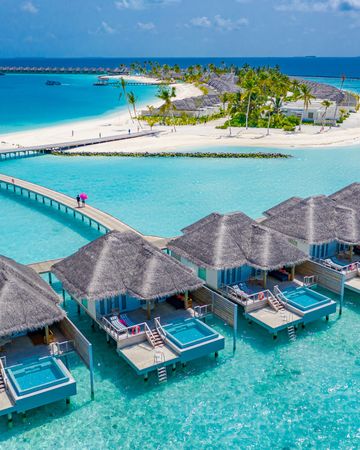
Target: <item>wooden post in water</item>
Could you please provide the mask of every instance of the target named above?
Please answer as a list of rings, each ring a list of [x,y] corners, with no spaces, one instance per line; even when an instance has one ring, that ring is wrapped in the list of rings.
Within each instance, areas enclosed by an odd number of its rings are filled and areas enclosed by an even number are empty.
[[[52,275],[50,271],[49,270],[48,275],[49,284],[52,285]]]
[[[238,322],[238,305],[235,305],[234,303],[234,316],[233,333],[233,350],[235,353],[236,347],[237,332]]]
[[[93,357],[92,344],[89,344],[89,349],[88,347],[89,355],[89,362],[90,380],[91,396],[91,400],[94,400],[94,370]]]

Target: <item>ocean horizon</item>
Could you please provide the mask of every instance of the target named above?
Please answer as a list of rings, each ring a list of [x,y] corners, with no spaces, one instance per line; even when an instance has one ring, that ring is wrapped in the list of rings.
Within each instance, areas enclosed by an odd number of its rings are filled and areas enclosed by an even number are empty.
[[[193,65],[198,64],[206,65],[211,63],[217,65],[221,65],[223,61],[228,67],[232,64],[239,66],[246,64],[253,66],[274,66],[279,65],[281,70],[288,75],[297,76],[330,77],[340,77],[344,74],[348,78],[360,78],[360,56],[352,57],[319,57],[315,56],[295,57],[186,57],[120,57],[74,57],[68,58],[58,57],[30,57],[0,58],[0,66],[32,66],[36,67],[45,66],[77,67],[96,66],[113,68],[117,67],[121,64],[129,65],[133,62],[156,61],[162,64],[167,64],[171,65],[178,64],[183,68]]]

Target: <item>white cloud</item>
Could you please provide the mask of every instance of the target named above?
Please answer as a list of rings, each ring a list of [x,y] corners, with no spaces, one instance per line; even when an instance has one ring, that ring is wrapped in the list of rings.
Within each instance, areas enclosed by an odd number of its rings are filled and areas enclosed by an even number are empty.
[[[190,20],[190,24],[194,26],[199,27],[207,28],[211,27],[211,22],[209,18],[205,16],[201,17],[196,17]]]
[[[196,17],[190,20],[189,24],[185,24],[185,27],[190,27],[190,26],[202,28],[213,28],[218,31],[232,31],[237,30],[243,27],[248,25],[249,23],[248,19],[244,17],[240,18],[234,20],[229,18],[225,18],[220,15],[215,15],[213,20],[206,16],[200,17]]]
[[[103,21],[102,20],[101,26],[101,30],[107,34],[114,34],[116,33],[116,29],[110,26],[107,22]]]
[[[151,7],[164,6],[181,2],[181,0],[119,0],[115,1],[115,6],[119,9],[139,10],[146,9]]]
[[[156,28],[155,24],[152,22],[138,22],[137,25],[138,28],[143,31],[154,31]]]
[[[21,9],[26,12],[32,14],[37,14],[39,10],[31,1],[26,1],[28,2],[24,2],[21,6]]]
[[[275,5],[275,9],[279,11],[286,11],[309,12],[344,12],[342,13],[360,11],[360,0],[322,0],[318,1],[304,0],[294,0],[287,2],[283,2]]]
[[[229,18],[225,18],[220,15],[216,15],[214,18],[214,23],[216,28],[222,31],[231,31],[240,29],[242,27],[247,26],[249,22],[247,18],[243,17],[235,20],[233,20]]]

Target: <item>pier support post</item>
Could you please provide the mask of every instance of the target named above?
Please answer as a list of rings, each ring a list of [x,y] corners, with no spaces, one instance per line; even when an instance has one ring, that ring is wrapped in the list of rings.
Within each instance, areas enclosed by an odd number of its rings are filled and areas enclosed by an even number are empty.
[[[273,336],[273,340],[276,340],[277,338],[277,333],[274,333]]]
[[[22,422],[25,423],[26,419],[26,411],[25,411],[21,413],[22,418]]]
[[[176,363],[175,363],[173,364],[172,365],[172,371],[176,371]]]
[[[109,345],[110,342],[110,338],[108,334],[106,334],[106,340]]]
[[[217,350],[214,354],[215,358],[218,358],[218,353]]]
[[[8,427],[10,430],[13,426],[13,420],[12,413],[9,413],[7,416],[7,421]]]
[[[48,276],[49,284],[52,285],[52,276],[51,272],[48,272]]]
[[[77,312],[79,316],[81,313],[80,305],[78,303],[77,306]]]
[[[304,328],[305,330],[305,324],[303,323],[301,325],[303,330]]]
[[[326,321],[329,321],[329,315],[326,316]]]
[[[92,318],[91,328],[95,331],[95,322]]]
[[[238,327],[238,305],[234,305],[234,309],[233,328],[233,352],[237,351],[236,350],[237,329]]]
[[[145,373],[144,376],[144,381],[147,382],[148,380],[148,373]]]
[[[67,397],[66,400],[66,402],[67,408],[70,404],[70,397]]]
[[[62,289],[62,294],[63,302],[64,308],[66,304],[66,298],[65,291],[66,290]]]

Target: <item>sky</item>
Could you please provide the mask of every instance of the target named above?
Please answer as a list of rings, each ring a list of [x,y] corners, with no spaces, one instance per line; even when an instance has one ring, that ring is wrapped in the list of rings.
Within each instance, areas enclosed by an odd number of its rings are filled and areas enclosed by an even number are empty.
[[[360,0],[0,0],[0,57],[34,57],[127,56],[131,57],[172,56],[303,56],[307,55],[326,56],[360,56]]]

